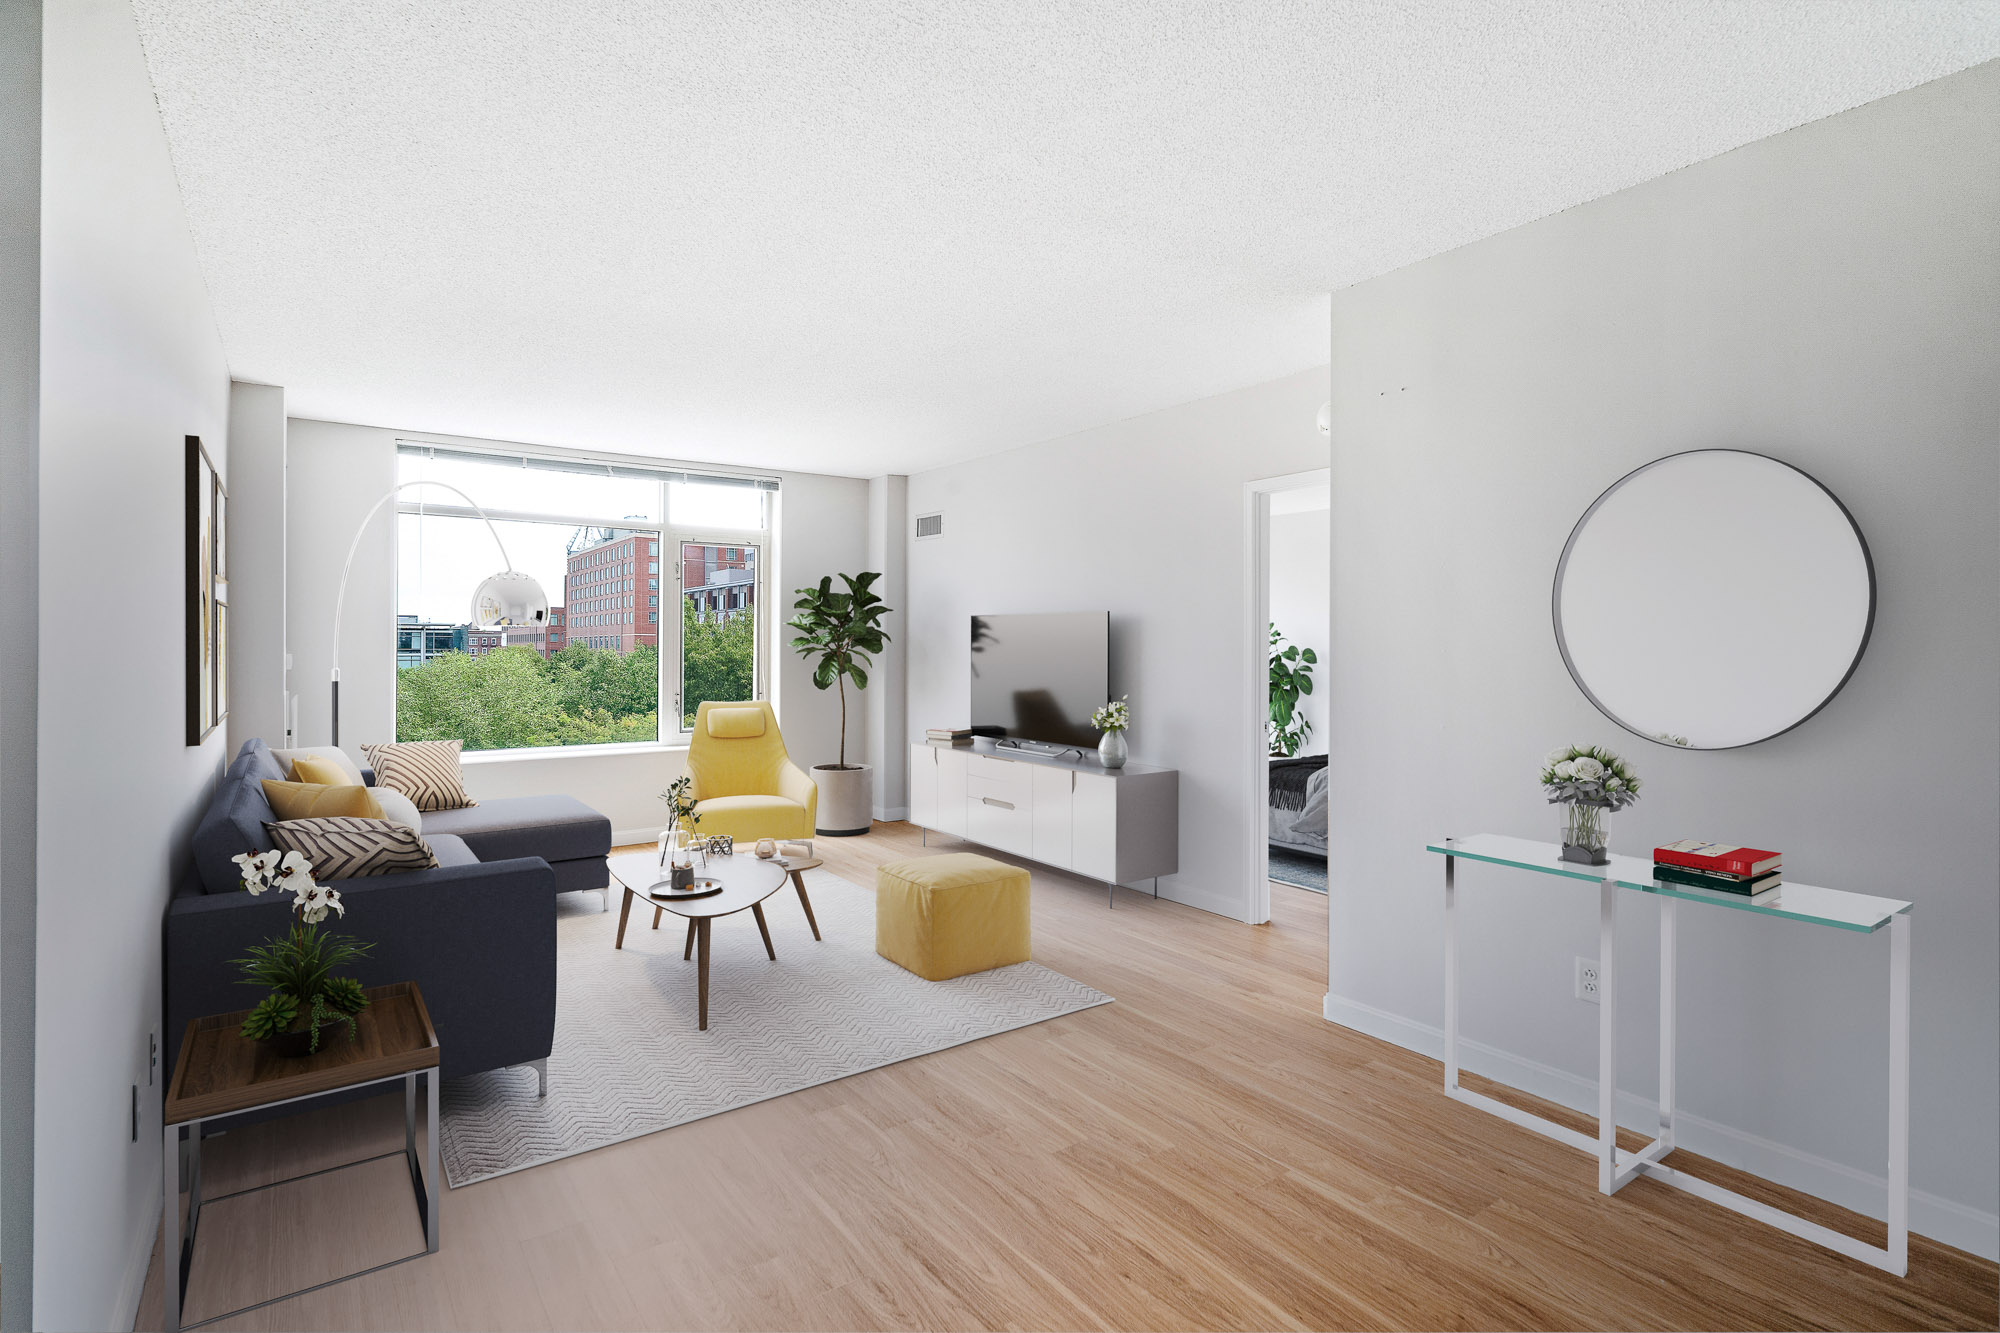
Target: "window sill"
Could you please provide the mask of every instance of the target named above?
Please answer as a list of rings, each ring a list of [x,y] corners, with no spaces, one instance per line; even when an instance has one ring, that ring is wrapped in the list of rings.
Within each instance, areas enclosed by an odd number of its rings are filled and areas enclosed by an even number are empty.
[[[656,753],[663,754],[686,754],[688,747],[686,743],[652,742],[526,748],[461,752],[461,765],[479,765],[540,760],[603,757]]]

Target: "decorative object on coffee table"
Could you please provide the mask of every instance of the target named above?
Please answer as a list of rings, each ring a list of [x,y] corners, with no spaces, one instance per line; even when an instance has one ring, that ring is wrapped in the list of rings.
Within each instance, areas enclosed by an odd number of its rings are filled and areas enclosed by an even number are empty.
[[[1539,779],[1549,802],[1566,808],[1562,830],[1562,859],[1586,865],[1608,865],[1608,816],[1636,801],[1641,783],[1621,757],[1601,747],[1573,745],[1555,749],[1546,756]]]
[[[667,910],[689,920],[683,961],[698,954],[698,1027],[707,1030],[710,924],[713,919],[750,909],[759,928],[770,961],[776,958],[761,902],[785,886],[787,879],[784,867],[774,862],[731,858],[706,871],[702,877],[720,886],[712,892],[685,895],[653,891],[660,882],[658,868],[647,853],[611,857],[609,871],[625,890],[614,947],[622,950],[632,903],[637,898],[654,908],[653,929],[657,930]]]
[[[1128,696],[1109,702],[1092,713],[1091,725],[1102,732],[1098,747],[1100,763],[1106,770],[1123,768],[1128,759],[1128,750],[1124,734],[1130,723]]]
[[[771,838],[762,838],[757,841],[754,850],[755,856],[760,859],[770,859],[777,855],[777,843]]]
[[[811,773],[819,791],[816,833],[828,836],[855,836],[868,833],[872,826],[871,766],[845,764],[846,682],[851,679],[859,691],[867,689],[871,653],[880,653],[890,638],[881,629],[881,618],[893,610],[869,589],[881,573],[865,572],[858,575],[839,575],[848,591],[832,591],[832,576],[824,577],[816,588],[798,588],[794,609],[800,613],[787,623],[801,635],[791,642],[796,652],[814,662],[813,683],[819,691],[838,686],[841,705],[841,727],[838,763],[814,766]]]
[[[732,836],[727,834],[710,835],[705,840],[705,854],[711,856],[728,856],[733,855],[734,848]]]
[[[394,1080],[404,1082],[405,1140],[403,1147],[424,1239],[424,1249],[317,1285],[330,1285],[437,1252],[439,1245],[438,1200],[444,1186],[439,1174],[439,1042],[417,983],[404,982],[365,990],[352,1041],[331,1043],[303,1058],[287,1058],[245,1037],[246,1011],[205,1017],[189,1022],[164,1101],[163,1318],[168,1333],[183,1329],[183,1305],[203,1203],[201,1163],[202,1127],[208,1120]],[[416,1151],[417,1091],[420,1079],[427,1087],[426,1152],[421,1162]],[[195,1327],[256,1309],[302,1293],[294,1292],[201,1319]],[[185,1241],[181,1223],[182,1134],[188,1140]],[[371,1157],[306,1173],[314,1176],[377,1160]],[[266,1190],[303,1177],[288,1177],[239,1192]]]
[[[267,994],[244,1017],[239,1034],[247,1039],[268,1043],[275,1055],[293,1059],[320,1051],[320,1027],[343,1024],[350,1042],[358,1033],[356,1017],[369,1003],[357,979],[331,975],[335,969],[365,956],[372,947],[349,936],[321,932],[321,924],[329,913],[345,916],[339,891],[314,883],[308,858],[296,851],[275,851],[235,856],[245,888],[253,897],[273,888],[295,895],[292,910],[296,920],[285,937],[249,947],[248,956],[236,960],[243,974],[242,984],[267,988]]]

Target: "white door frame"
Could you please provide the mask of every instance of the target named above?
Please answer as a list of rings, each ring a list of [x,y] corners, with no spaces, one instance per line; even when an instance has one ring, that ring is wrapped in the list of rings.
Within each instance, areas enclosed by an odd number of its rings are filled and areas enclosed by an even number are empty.
[[[1254,796],[1245,825],[1249,848],[1245,895],[1246,919],[1251,925],[1268,922],[1270,915],[1268,839],[1268,627],[1270,620],[1270,567],[1269,552],[1271,497],[1274,493],[1330,484],[1330,467],[1244,482],[1243,498],[1246,585],[1244,595],[1245,709],[1239,747],[1240,773]]]

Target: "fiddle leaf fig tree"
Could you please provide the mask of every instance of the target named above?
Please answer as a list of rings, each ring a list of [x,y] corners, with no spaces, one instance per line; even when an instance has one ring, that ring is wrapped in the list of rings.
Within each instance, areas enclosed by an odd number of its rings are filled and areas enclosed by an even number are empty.
[[[816,588],[798,588],[794,608],[798,613],[787,623],[800,634],[791,643],[798,654],[814,662],[813,683],[819,691],[838,686],[841,703],[841,735],[838,768],[845,770],[846,682],[851,679],[859,690],[867,688],[871,654],[881,652],[890,637],[881,629],[881,618],[893,610],[870,590],[880,572],[864,572],[858,575],[839,575],[847,591],[834,591],[832,575],[822,579]]]
[[[1271,753],[1275,756],[1294,756],[1309,737],[1312,726],[1300,706],[1301,697],[1313,693],[1312,673],[1318,661],[1314,650],[1291,644],[1271,623],[1269,650],[1269,732]]]

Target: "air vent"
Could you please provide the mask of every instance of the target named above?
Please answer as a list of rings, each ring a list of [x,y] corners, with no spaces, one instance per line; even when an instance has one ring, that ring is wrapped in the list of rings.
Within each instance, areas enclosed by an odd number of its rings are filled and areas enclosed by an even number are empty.
[[[943,530],[943,521],[941,513],[919,514],[916,519],[916,539],[931,539],[941,537]]]

